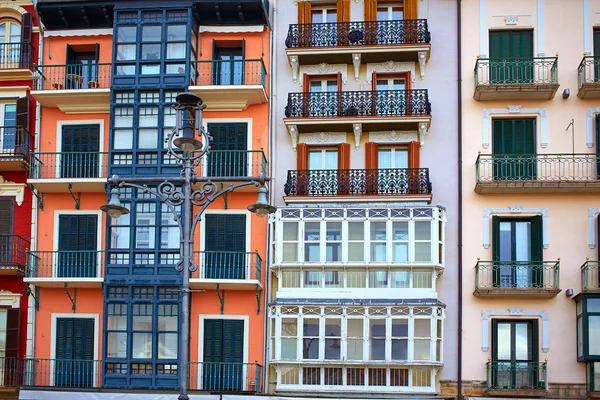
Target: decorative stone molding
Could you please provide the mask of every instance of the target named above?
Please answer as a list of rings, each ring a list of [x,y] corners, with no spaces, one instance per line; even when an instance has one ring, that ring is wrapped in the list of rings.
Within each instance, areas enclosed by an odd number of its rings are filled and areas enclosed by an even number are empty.
[[[360,140],[362,133],[362,124],[353,124],[353,131],[355,138],[355,146],[356,150],[358,150],[360,146]]]
[[[427,124],[425,123],[419,123],[418,127],[419,139],[421,149],[425,148],[424,147],[424,143],[425,137],[427,130]]]
[[[21,294],[16,294],[9,291],[1,290],[0,291],[0,307],[20,308],[20,300]]]
[[[14,182],[6,181],[0,174],[0,196],[10,197],[14,196],[17,204],[20,206],[22,204],[24,197],[25,184],[19,184]]]
[[[517,214],[542,215],[543,234],[543,247],[547,249],[549,246],[549,233],[548,208],[523,208],[519,205],[515,206],[510,206],[507,208],[484,208],[483,213],[483,247],[487,250],[490,246],[490,233],[491,229],[490,222],[490,217],[493,215],[508,215]]]
[[[288,125],[287,128],[292,140],[292,146],[294,151],[296,151],[297,147],[298,139],[298,130],[296,125]]]
[[[588,208],[588,242],[590,250],[596,248],[596,232],[597,232],[595,224],[596,217],[600,212],[600,208]]]
[[[368,84],[372,83],[372,72],[390,73],[394,73],[411,72],[411,81],[414,82],[415,80],[415,64],[410,62],[400,62],[389,61],[381,63],[367,63],[367,75],[366,80]]]
[[[600,112],[600,108],[587,108],[586,115],[586,144],[588,148],[594,147],[594,116]]]
[[[299,61],[298,56],[289,56],[289,62],[292,69],[292,78],[294,83],[297,83],[298,79]]]
[[[377,143],[408,143],[414,141],[418,141],[418,133],[415,131],[400,131],[390,130],[392,131],[387,131],[369,132],[369,141]]]
[[[482,310],[482,351],[486,352],[489,351],[489,330],[490,326],[489,321],[490,317],[510,317],[514,316],[527,317],[541,317],[542,321],[542,327],[541,331],[542,335],[542,351],[545,353],[549,351],[549,341],[548,343],[549,334],[548,311],[526,311],[521,308],[510,308],[507,310]]]
[[[305,73],[310,75],[327,74],[334,74],[341,73],[342,79],[342,83],[345,84],[347,83],[347,64],[334,64],[320,63],[322,64],[308,65],[304,65],[299,67],[299,74],[302,75]],[[303,83],[301,79],[298,83],[301,87]]]
[[[22,15],[23,15],[28,12],[23,8],[18,5],[19,4],[7,2],[6,1],[4,2],[0,2],[0,11],[4,13],[5,11],[6,13],[7,9],[13,12],[17,12]]]
[[[540,144],[542,148],[547,148],[547,133],[546,108],[523,108],[519,105],[510,105],[506,108],[500,109],[483,109],[482,128],[482,147],[486,149],[489,147],[490,139],[490,116],[498,114],[502,115],[511,114],[535,114],[539,115],[540,125]]]
[[[360,70],[361,62],[361,54],[359,53],[353,53],[352,55],[352,59],[354,68],[355,80],[359,81]]]
[[[426,52],[422,51],[421,51],[419,53],[418,51],[418,56],[420,71],[420,75],[421,79],[424,79],[425,75],[426,54]]]
[[[505,16],[505,24],[508,25],[517,25],[518,20],[518,16]]]
[[[299,136],[299,142],[311,145],[334,144],[346,143],[346,133],[332,132],[315,132],[317,133],[303,134]]]

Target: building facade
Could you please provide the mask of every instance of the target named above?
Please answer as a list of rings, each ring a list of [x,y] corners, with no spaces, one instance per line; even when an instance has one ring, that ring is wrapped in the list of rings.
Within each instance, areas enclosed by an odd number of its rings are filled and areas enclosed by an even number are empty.
[[[279,207],[270,224],[270,261],[267,393],[288,397],[309,392],[316,396],[335,392],[338,396],[434,395],[446,392],[456,382],[457,298],[456,232],[457,228],[456,87],[456,59],[451,51],[456,45],[455,5],[444,1],[362,2],[343,0],[336,2],[278,0],[273,12],[274,40],[272,116],[274,159],[273,203]]]
[[[598,390],[596,367],[597,319],[594,315],[598,285],[598,183],[598,70],[597,55],[600,2],[592,0],[566,2],[555,0],[502,1],[498,0],[462,0],[463,162],[463,269],[464,279],[463,370],[464,394],[470,399],[486,396],[579,399]]]
[[[34,150],[36,126],[36,102],[30,95],[34,73],[34,65],[37,61],[38,53],[38,29],[32,1],[16,1],[0,3],[0,91],[0,271],[0,386],[10,386],[3,390],[9,395],[15,395],[15,385],[19,382],[13,371],[22,367],[22,360],[26,354],[27,341],[28,305],[27,298],[28,288],[22,280],[26,270],[27,252],[31,246],[32,198],[31,191],[26,182],[27,170],[31,164],[30,152]]]
[[[43,399],[60,398],[64,390],[85,397],[85,392],[103,390],[109,398],[114,390],[178,392],[181,369],[179,358],[182,333],[181,274],[176,268],[180,258],[181,239],[176,217],[157,197],[140,188],[121,188],[121,200],[130,213],[116,220],[99,211],[112,187],[106,183],[109,176],[155,178],[149,189],[155,191],[162,178],[180,176],[181,168],[167,153],[166,139],[176,124],[175,100],[178,94],[189,91],[201,97],[205,105],[202,124],[212,137],[211,150],[196,171],[199,177],[215,177],[217,187],[226,187],[233,177],[269,174],[268,85],[270,31],[268,27],[268,3],[259,1],[235,2],[84,1],[68,2],[39,0],[36,8],[44,27],[43,52],[33,96],[40,104],[41,135],[28,180],[42,200],[34,209],[36,245],[31,248],[25,281],[35,286],[35,323],[30,332],[32,346],[21,375],[21,397]],[[254,393],[262,391],[265,273],[267,221],[249,212],[246,207],[256,201],[256,186],[228,194],[208,207],[196,229],[193,258],[199,267],[190,277],[191,298],[189,391]]]

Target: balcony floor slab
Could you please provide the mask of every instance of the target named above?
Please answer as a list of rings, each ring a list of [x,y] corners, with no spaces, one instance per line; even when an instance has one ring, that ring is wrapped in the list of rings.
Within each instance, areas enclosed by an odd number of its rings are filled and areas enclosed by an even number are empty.
[[[525,181],[477,182],[474,191],[479,194],[496,194],[501,193],[505,194],[516,193],[526,194],[545,193],[596,193],[600,192],[600,180],[588,180],[586,181],[557,181],[553,182],[543,181]]]
[[[103,278],[78,278],[56,277],[51,278],[24,278],[23,281],[40,287],[57,288],[64,288],[65,283],[67,284],[67,288],[98,288],[102,287],[104,280]]]
[[[477,85],[475,88],[475,92],[473,98],[478,101],[509,100],[549,100],[553,99],[560,85],[558,84],[519,84],[509,85],[503,84],[501,85],[491,84],[489,85]]]
[[[477,288],[473,293],[475,297],[504,298],[554,298],[562,289],[550,288]]]
[[[84,89],[62,90],[32,90],[31,94],[42,106],[59,109],[63,112],[67,114],[98,113],[109,113],[110,109],[110,89]]]
[[[422,203],[431,204],[432,200],[432,194],[424,194],[422,195],[376,195],[354,196],[345,195],[335,196],[283,196],[283,199],[286,204],[295,204],[314,203],[318,204],[329,203],[396,203],[401,202]]]

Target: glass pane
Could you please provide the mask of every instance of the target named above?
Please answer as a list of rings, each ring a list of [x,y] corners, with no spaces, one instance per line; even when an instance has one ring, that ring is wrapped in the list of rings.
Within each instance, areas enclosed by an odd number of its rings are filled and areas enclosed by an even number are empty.
[[[317,359],[319,351],[319,319],[304,319],[303,324],[303,359]]]
[[[321,271],[305,271],[304,274],[304,287],[310,288],[311,287],[321,287]]]
[[[297,247],[299,246],[295,243],[284,243],[283,246],[282,262],[296,262],[298,257],[297,254]]]
[[[330,360],[339,360],[341,357],[341,339],[325,339],[325,359]]]
[[[391,287],[394,288],[409,288],[410,286],[410,271],[391,271]]]
[[[427,262],[431,261],[432,256],[431,251],[431,243],[429,242],[423,242],[419,243],[415,243],[415,261],[418,262]]]
[[[158,333],[158,359],[177,359],[178,355],[178,333]]]
[[[415,319],[414,324],[414,336],[417,337],[427,338],[431,336],[430,330],[431,324],[431,320],[427,319]]]
[[[531,231],[530,233],[531,226],[531,222],[515,222],[515,251],[516,261],[531,261]]]
[[[305,223],[305,240],[308,241],[319,241],[320,239],[320,223],[318,222],[309,222]]]
[[[587,312],[600,312],[600,298],[590,298],[586,300]]]
[[[142,60],[158,60],[160,57],[161,44],[146,44],[142,46],[142,55],[141,53]]]
[[[156,75],[160,74],[160,65],[156,64],[158,65],[142,65],[141,70],[142,75]]]
[[[348,319],[347,322],[347,336],[350,337],[363,337],[363,320],[361,319]]]
[[[380,149],[378,153],[378,167],[381,169],[385,169],[392,168],[392,150],[390,149]]]
[[[281,358],[284,359],[297,359],[297,339],[295,338],[291,339],[287,338],[282,338],[281,343]]]
[[[414,271],[413,274],[413,288],[432,288],[433,286],[432,273],[428,271]]]
[[[498,341],[497,346],[497,350],[498,360],[511,360],[511,327],[510,323],[497,323],[497,339]]]
[[[529,343],[530,339],[528,335],[528,323],[517,323],[514,325],[515,331],[515,354],[516,360],[529,360],[530,358],[528,353]]]
[[[320,81],[310,81],[310,92],[314,93],[321,92],[322,92],[322,82]],[[310,165],[310,160],[309,163]]]
[[[297,240],[298,238],[298,223],[296,222],[284,222],[283,225],[283,240]]]
[[[396,241],[408,241],[409,237],[408,230],[408,222],[394,222],[393,225],[393,240]]]
[[[351,262],[359,262],[364,261],[364,244],[362,243],[350,243],[348,246],[348,261]]]
[[[350,222],[348,224],[349,240],[364,240],[364,223],[362,222]]]
[[[340,280],[341,271],[326,271],[324,272],[325,282],[325,287],[328,288],[334,288],[341,287],[341,278]]]
[[[414,340],[414,359],[417,360],[429,360],[430,358],[430,347],[431,341],[429,340]]]
[[[588,321],[588,331],[587,333],[588,337],[589,355],[600,355],[600,316],[596,316],[590,315]]]
[[[171,43],[167,44],[167,59],[181,59],[185,58],[186,48],[186,47],[185,43]]]
[[[408,350],[407,348],[408,344],[408,340],[406,339],[393,339],[392,342],[392,359],[395,360],[407,360],[408,358]]]
[[[418,240],[431,240],[431,222],[430,222],[419,221],[415,222],[415,239]]]
[[[133,333],[132,348],[132,358],[152,358],[152,332],[143,332],[139,333]]]
[[[120,316],[110,315],[108,316],[107,325],[107,329],[110,330],[127,330],[127,316]],[[0,326],[3,326],[1,319],[0,321]],[[2,315],[0,312],[0,316]]]
[[[346,288],[366,288],[366,271],[346,271]]]
[[[388,286],[388,272],[386,271],[369,271],[369,287],[372,288],[387,288]]]
[[[394,243],[393,248],[393,261],[396,262],[400,262],[404,263],[408,262],[408,243]]]
[[[371,222],[371,240],[386,240],[386,223],[384,222]]]
[[[116,60],[135,60],[136,58],[136,45],[134,44],[130,44],[128,45],[118,45],[117,48],[117,53]]]
[[[363,360],[363,338],[359,339],[347,339],[347,360]]]
[[[158,129],[139,129],[138,134],[138,148],[143,149],[153,149],[157,148],[158,133]]]
[[[161,32],[163,28],[159,25],[147,25],[142,28],[142,42],[162,42]]]
[[[394,156],[394,163],[393,167],[396,168],[408,168],[408,150],[406,149],[395,149]],[[397,87],[394,84],[394,89],[397,90],[403,90],[404,88],[404,84],[400,85],[402,86]]]
[[[168,25],[167,28],[167,41],[185,41],[186,39],[186,32],[187,30],[186,25],[181,24],[183,25]]]
[[[107,335],[107,357],[112,358],[126,358],[127,338],[127,332],[109,332]]]
[[[325,164],[324,169],[329,169],[329,170],[338,168],[338,156],[337,151],[326,151],[325,154]]]
[[[137,40],[136,34],[137,32],[137,27],[133,26],[120,26],[117,31],[118,38],[118,42],[134,42],[134,44]]]
[[[499,253],[500,261],[512,261],[512,234],[511,236],[512,228],[510,222],[500,222],[499,227],[499,243],[500,249]]]
[[[295,319],[286,318],[282,319],[282,336],[291,336],[296,337],[297,335],[297,320]]]

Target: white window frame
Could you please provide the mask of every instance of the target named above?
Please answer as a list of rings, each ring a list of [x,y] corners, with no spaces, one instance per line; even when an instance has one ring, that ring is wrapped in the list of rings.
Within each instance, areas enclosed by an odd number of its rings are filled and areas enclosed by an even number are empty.
[[[335,82],[336,87],[337,89],[331,93],[338,92],[340,88],[337,88],[337,80],[333,79],[322,79],[310,78],[309,81],[309,86],[308,91],[314,95],[318,94],[319,93],[328,93],[328,83],[331,82]],[[311,91],[313,81],[314,82],[320,82],[321,86],[321,91],[319,92],[315,92]]]
[[[337,19],[337,9],[335,6],[329,5],[325,5],[323,6],[313,6],[311,9],[311,24],[314,23],[312,19],[312,17],[315,13],[312,12],[317,11],[321,11],[323,21],[327,21],[327,16],[329,15],[329,11],[334,11],[336,16],[336,21]],[[327,22],[322,22],[325,23],[329,23]]]
[[[393,21],[393,8],[395,7],[399,7],[403,9],[403,16],[404,18],[404,14],[403,1],[398,3],[378,4],[377,7],[377,13],[380,8],[387,8],[387,20],[382,20],[385,21]]]
[[[391,166],[395,165],[396,157],[396,153],[406,153],[407,166],[399,168],[409,168],[408,165],[408,161],[409,151],[407,147],[388,147],[380,146],[379,150],[378,151],[378,157],[381,151],[391,151]],[[392,168],[397,168],[395,167],[389,167]]]

